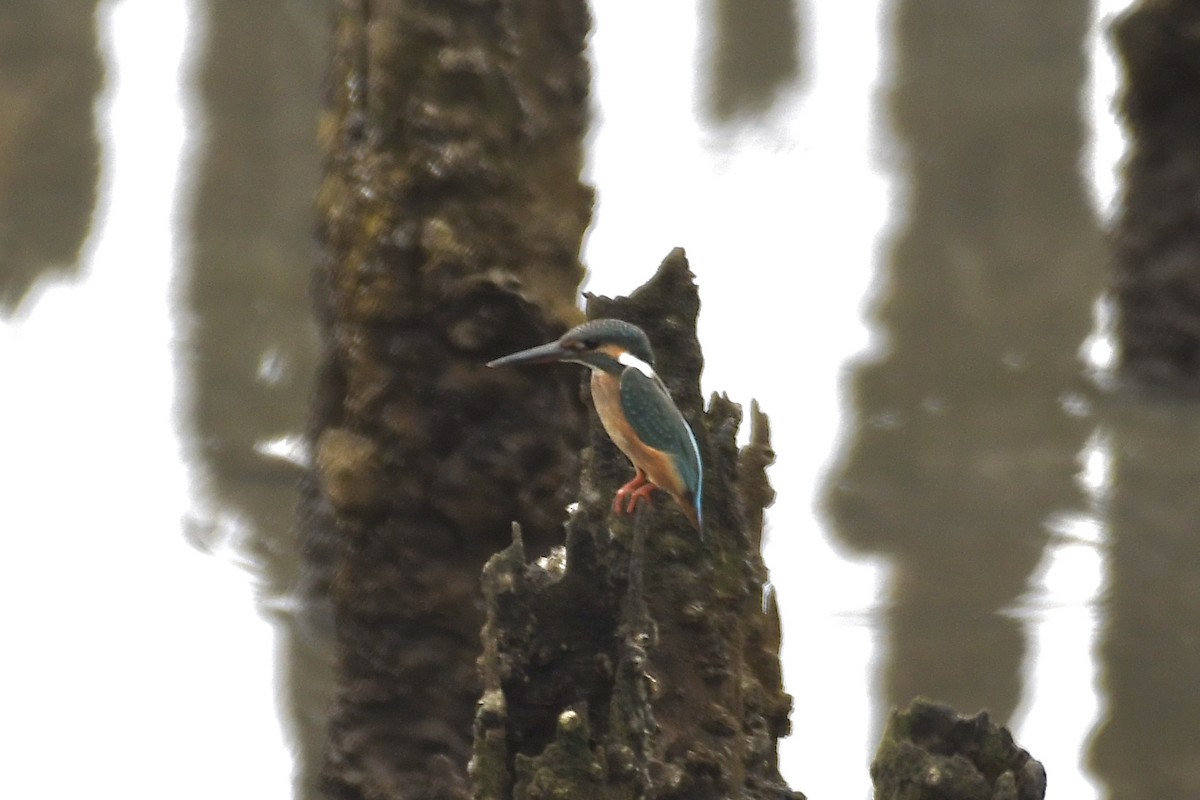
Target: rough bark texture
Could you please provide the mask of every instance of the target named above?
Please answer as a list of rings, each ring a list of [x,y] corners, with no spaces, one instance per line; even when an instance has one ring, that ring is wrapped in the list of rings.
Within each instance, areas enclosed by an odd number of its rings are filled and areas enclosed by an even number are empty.
[[[1120,107],[1132,138],[1123,196],[1114,239],[1121,373],[1126,380],[1141,386],[1162,387],[1194,393],[1200,390],[1200,5],[1184,0],[1163,0],[1141,3],[1113,29],[1128,81]]]
[[[956,715],[952,708],[918,698],[904,711],[893,710],[871,768],[876,800],[1041,800],[1045,796],[1047,779],[1043,765],[1014,744],[1010,731],[991,722],[986,711],[969,718]]]
[[[754,409],[751,444],[738,453],[734,439],[742,412],[726,398],[714,397],[703,411],[698,381],[702,360],[695,334],[698,294],[681,250],[670,254],[653,280],[626,299],[590,298],[588,316],[621,318],[642,326],[654,343],[657,368],[696,433],[705,461],[705,534],[701,539],[669,500],[657,495],[653,508],[641,507],[633,517],[611,515],[612,496],[632,471],[591,414],[591,441],[585,453],[578,508],[567,524],[566,547],[530,564],[520,538],[490,561],[483,577],[489,610],[482,670],[485,691],[477,715],[472,779],[476,798],[534,800],[538,798],[796,798],[777,773],[776,742],[789,728],[790,697],[782,692],[778,655],[780,623],[772,597],[763,595],[766,571],[760,557],[762,510],[774,497],[763,470],[772,461],[766,417]]]
[[[560,540],[566,502],[574,496],[582,414],[571,370],[534,375],[486,369],[488,359],[553,337],[579,318],[574,302],[582,271],[577,254],[591,208],[591,191],[579,183],[589,75],[582,50],[589,23],[583,3],[558,0],[454,1],[346,0],[338,11],[326,111],[320,128],[327,161],[320,197],[322,261],[316,286],[326,349],[312,431],[316,481],[306,494],[303,542],[311,565],[331,581],[338,649],[337,682],[322,786],[331,798],[463,797],[478,679],[475,667],[483,614],[478,575],[487,557],[510,541],[510,521],[517,519],[534,547]]]

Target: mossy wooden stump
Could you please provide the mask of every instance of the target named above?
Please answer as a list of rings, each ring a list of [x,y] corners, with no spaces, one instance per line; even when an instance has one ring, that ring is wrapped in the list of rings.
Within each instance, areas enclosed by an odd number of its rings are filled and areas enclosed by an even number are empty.
[[[705,531],[702,539],[664,495],[630,517],[611,515],[612,496],[633,469],[605,435],[593,411],[589,448],[584,452],[580,503],[566,526],[566,546],[530,563],[518,530],[510,547],[490,560],[483,574],[488,616],[481,667],[485,692],[477,709],[471,779],[476,798],[713,798],[799,798],[779,776],[775,744],[788,730],[791,698],[782,691],[779,661],[779,624],[774,599],[763,591],[767,574],[760,555],[763,509],[774,497],[763,470],[773,460],[766,416],[753,409],[751,443],[739,452],[734,441],[742,411],[726,398],[714,396],[702,410],[698,381],[702,360],[695,334],[698,294],[682,251],[675,250],[649,283],[627,298],[589,298],[589,317],[618,317],[643,327],[654,345],[657,369],[696,433],[705,461]]]
[[[892,712],[871,769],[876,800],[1043,800],[1046,788],[1046,774],[1043,765],[1016,745],[1008,729],[992,723],[986,711],[971,717],[958,716],[950,707],[918,698],[905,710]]]

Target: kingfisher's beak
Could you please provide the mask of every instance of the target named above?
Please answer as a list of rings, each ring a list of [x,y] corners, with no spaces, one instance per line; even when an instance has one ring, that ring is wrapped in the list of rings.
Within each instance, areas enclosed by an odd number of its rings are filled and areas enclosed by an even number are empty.
[[[525,364],[544,364],[562,361],[573,352],[562,346],[556,341],[511,354],[488,362],[487,367],[494,367]]]

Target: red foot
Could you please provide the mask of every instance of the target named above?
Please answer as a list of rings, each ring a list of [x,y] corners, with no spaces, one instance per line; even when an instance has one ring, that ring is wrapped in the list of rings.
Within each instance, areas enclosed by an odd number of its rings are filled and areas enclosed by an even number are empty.
[[[652,504],[650,494],[657,488],[653,483],[646,482],[630,495],[627,508],[628,512],[632,513],[636,508],[638,501],[645,499],[648,504]]]
[[[648,495],[656,488],[654,484],[650,483],[642,470],[637,469],[634,478],[616,491],[612,508],[615,513],[632,513],[638,501],[645,497],[649,503]]]

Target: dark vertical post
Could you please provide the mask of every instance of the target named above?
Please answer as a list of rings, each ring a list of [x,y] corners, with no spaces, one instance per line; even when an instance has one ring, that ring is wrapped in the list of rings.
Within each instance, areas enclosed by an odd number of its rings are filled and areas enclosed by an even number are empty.
[[[242,556],[255,566],[264,614],[276,623],[281,718],[296,757],[295,789],[299,797],[312,797],[325,744],[325,715],[332,689],[332,642],[327,623],[327,596],[313,592],[294,540],[298,466],[261,450],[266,441],[303,432],[318,348],[308,297],[313,259],[314,198],[320,175],[315,131],[326,52],[330,3],[317,0],[283,3],[246,3],[239,0],[208,0],[201,11],[204,50],[198,62],[196,88],[203,122],[196,132],[198,161],[189,217],[186,274],[182,282],[189,362],[181,366],[190,384],[183,391],[194,456],[199,459],[213,518],[192,520],[193,544],[205,549],[231,533],[221,520],[237,519],[243,526]]]
[[[1113,240],[1120,390],[1108,409],[1113,480],[1108,507],[1111,570],[1106,586],[1106,625],[1101,646],[1107,718],[1094,738],[1090,761],[1113,797],[1136,799],[1195,796],[1200,790],[1196,745],[1200,738],[1200,697],[1195,690],[1195,677],[1200,671],[1200,539],[1197,533],[1200,505],[1200,337],[1200,13],[1197,3],[1166,0],[1139,3],[1112,28],[1127,77],[1120,108],[1131,139]]]
[[[53,3],[0,3],[0,176],[0,313],[10,312],[41,274],[78,263],[81,247],[88,232],[98,191],[99,145],[93,112],[103,76],[96,32],[97,0],[63,0]]]
[[[1200,8],[1191,2],[1142,2],[1113,28],[1128,82],[1120,108],[1133,139],[1114,238],[1121,376],[1138,386],[1196,393],[1200,388],[1200,236],[1200,156],[1200,44],[1195,28],[1200,22]]]
[[[587,119],[588,73],[583,47],[590,22],[582,0],[343,0],[337,12],[326,108],[320,127],[326,162],[319,198],[321,261],[317,290],[325,352],[311,433],[318,489],[307,496],[304,535],[312,553],[330,566],[338,652],[337,683],[322,785],[331,799],[465,796],[483,612],[478,576],[486,558],[510,540],[510,522],[517,519],[534,549],[561,540],[566,503],[574,496],[581,422],[576,375],[569,370],[516,376],[484,367],[492,357],[551,338],[578,319],[579,246],[591,212],[592,194],[579,180]]]
[[[711,0],[702,6],[708,13],[701,15],[710,40],[705,52],[707,58],[704,105],[709,118],[717,124],[748,116],[760,115],[768,111],[783,89],[803,80],[803,66],[799,52],[802,37],[801,18],[804,3],[793,0]]]
[[[883,700],[901,708],[917,695],[935,697],[961,709],[989,708],[1000,720],[1008,719],[1022,694],[1021,673],[1027,646],[1023,622],[1009,612],[1023,595],[1049,541],[1052,516],[1086,507],[1075,479],[1077,458],[1091,431],[1078,352],[1092,325],[1092,307],[1103,286],[1103,246],[1080,170],[1085,131],[1080,108],[1087,67],[1083,45],[1092,10],[1085,0],[966,3],[950,0],[904,0],[894,10],[896,40],[890,98],[904,172],[900,230],[895,235],[875,315],[884,335],[884,353],[854,370],[853,389],[859,425],[827,492],[840,538],[859,550],[887,555],[893,570],[887,608]]]

